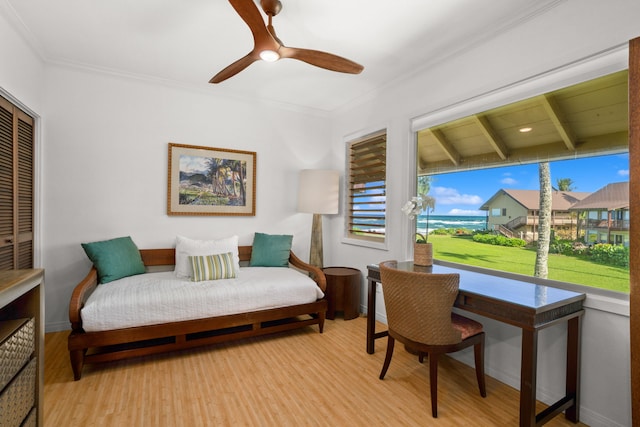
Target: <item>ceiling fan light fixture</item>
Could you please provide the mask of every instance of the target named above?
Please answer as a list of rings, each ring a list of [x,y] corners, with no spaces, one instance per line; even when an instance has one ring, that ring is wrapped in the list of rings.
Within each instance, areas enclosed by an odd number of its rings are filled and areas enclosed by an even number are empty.
[[[216,74],[209,82],[214,84],[219,83],[237,74],[259,59],[269,62],[274,62],[283,57],[302,61],[317,67],[332,71],[353,74],[358,74],[363,70],[363,66],[347,59],[330,53],[308,49],[287,47],[282,42],[276,35],[272,22],[273,18],[282,10],[281,0],[260,0],[260,4],[269,21],[265,24],[264,19],[256,4],[256,0],[228,0],[232,6],[251,31],[254,41],[254,47],[247,55],[232,63]]]
[[[270,50],[262,50],[259,55],[261,59],[267,62],[273,62],[277,61],[280,57],[280,56],[276,51]]]

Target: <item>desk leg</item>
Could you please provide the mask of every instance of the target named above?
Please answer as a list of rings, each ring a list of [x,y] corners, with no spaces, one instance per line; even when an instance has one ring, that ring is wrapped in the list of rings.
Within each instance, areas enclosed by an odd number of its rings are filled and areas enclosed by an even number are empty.
[[[538,332],[535,330],[530,330],[522,329],[522,336],[521,373],[520,396],[520,426],[536,426],[536,389]]]
[[[366,350],[368,354],[373,354],[375,346],[375,328],[376,292],[376,283],[377,282],[368,277],[368,292],[367,315],[367,323],[366,346]]]
[[[581,316],[572,317],[568,322],[567,341],[567,355],[566,378],[566,396],[574,396],[574,404],[566,410],[565,417],[576,424],[579,420],[579,409],[580,405],[579,396],[580,360],[580,322]]]

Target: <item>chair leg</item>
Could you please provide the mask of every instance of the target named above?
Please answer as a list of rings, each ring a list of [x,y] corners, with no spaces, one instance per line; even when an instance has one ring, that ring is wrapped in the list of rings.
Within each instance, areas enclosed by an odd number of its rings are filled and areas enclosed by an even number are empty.
[[[485,336],[484,331],[481,335],[480,341],[474,345],[474,350],[476,373],[477,379],[479,387],[480,394],[482,397],[486,397],[486,386],[485,382],[484,361],[484,350]]]
[[[420,352],[419,355],[419,363],[423,363],[424,362],[424,358],[429,355],[427,354],[429,353]]]
[[[390,336],[392,335],[388,335],[387,348],[386,355],[382,370],[379,377],[381,380],[385,378],[384,377],[387,371],[390,364],[394,349],[395,339]]]
[[[437,388],[438,366],[438,354],[430,353],[429,356],[430,387],[431,400],[432,414],[433,418],[437,418]]]

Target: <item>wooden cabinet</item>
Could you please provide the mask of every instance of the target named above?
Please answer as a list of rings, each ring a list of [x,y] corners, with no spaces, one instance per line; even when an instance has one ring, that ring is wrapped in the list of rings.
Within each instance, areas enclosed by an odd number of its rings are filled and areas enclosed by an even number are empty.
[[[34,119],[4,98],[0,96],[0,270],[23,269],[29,269],[33,267],[34,203]]]
[[[44,357],[43,280],[44,272],[40,269],[0,271],[0,426],[42,426]]]

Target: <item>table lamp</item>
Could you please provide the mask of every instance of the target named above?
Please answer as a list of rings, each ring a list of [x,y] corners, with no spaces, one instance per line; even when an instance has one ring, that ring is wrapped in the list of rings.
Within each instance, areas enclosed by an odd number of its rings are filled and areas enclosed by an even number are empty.
[[[300,171],[298,194],[298,212],[309,213],[313,214],[309,263],[319,268],[323,268],[322,214],[337,214],[339,210],[339,171],[335,170],[312,170],[309,169]]]

